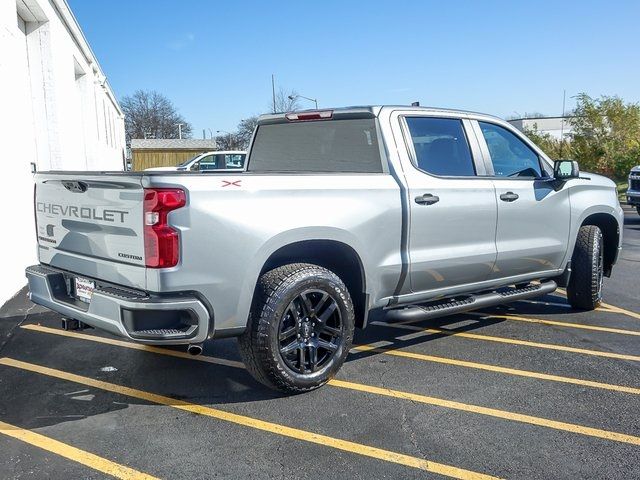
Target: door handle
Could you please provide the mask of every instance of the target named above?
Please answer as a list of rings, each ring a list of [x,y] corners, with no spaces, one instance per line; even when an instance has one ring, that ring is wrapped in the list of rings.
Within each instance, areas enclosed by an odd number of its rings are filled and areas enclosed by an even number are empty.
[[[507,192],[500,195],[500,199],[506,202],[512,202],[518,199],[519,197],[520,196],[512,192]]]
[[[419,196],[415,197],[415,202],[420,205],[431,205],[436,203],[440,200],[438,196],[435,196],[431,194],[428,193],[421,196]]]

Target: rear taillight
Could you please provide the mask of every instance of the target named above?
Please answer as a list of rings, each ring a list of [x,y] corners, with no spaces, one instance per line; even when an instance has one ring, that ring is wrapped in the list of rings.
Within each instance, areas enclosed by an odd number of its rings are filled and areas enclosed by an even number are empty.
[[[287,113],[285,116],[288,121],[305,121],[324,120],[328,120],[332,119],[333,115],[333,110],[327,110],[323,111],[319,111],[297,112]]]
[[[148,268],[166,268],[176,266],[179,259],[180,241],[179,232],[168,224],[168,213],[182,207],[186,204],[186,196],[184,191],[180,189],[144,189],[144,233],[145,263]]]

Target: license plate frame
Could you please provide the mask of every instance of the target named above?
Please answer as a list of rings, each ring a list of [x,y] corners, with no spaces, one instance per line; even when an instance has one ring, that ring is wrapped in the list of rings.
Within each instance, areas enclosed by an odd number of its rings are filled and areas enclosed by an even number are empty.
[[[77,300],[78,300],[88,304],[91,302],[93,292],[95,289],[95,281],[82,277],[73,277],[74,295]]]

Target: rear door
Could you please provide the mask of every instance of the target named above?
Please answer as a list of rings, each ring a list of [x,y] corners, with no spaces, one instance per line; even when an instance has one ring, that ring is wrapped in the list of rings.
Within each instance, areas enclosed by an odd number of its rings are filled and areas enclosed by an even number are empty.
[[[409,187],[410,213],[409,250],[411,287],[414,293],[464,285],[484,281],[489,277],[496,258],[495,232],[496,226],[496,205],[495,194],[492,180],[484,177],[484,167],[476,138],[467,119],[445,116],[439,117],[415,115],[415,113],[400,117],[400,122],[403,127],[408,156],[404,173]]]
[[[498,254],[495,269],[490,278],[502,278],[559,269],[566,253],[570,228],[570,206],[568,188],[555,191],[550,181],[551,171],[538,154],[518,133],[504,126],[487,121],[480,121],[474,124],[485,156],[488,160],[486,168],[493,177],[498,208],[498,221],[496,239]]]
[[[144,287],[143,189],[141,183],[142,176],[121,174],[76,174],[41,173],[36,175],[35,205],[39,258],[41,262],[52,266],[125,285]]]

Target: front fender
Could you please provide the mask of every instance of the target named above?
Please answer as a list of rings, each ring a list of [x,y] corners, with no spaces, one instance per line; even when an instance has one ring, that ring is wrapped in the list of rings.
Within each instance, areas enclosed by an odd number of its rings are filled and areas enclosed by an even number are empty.
[[[589,217],[598,214],[607,215],[614,218],[618,226],[618,251],[622,244],[622,235],[624,219],[623,211],[619,203],[614,183],[610,180],[599,175],[587,173],[585,175],[591,181],[581,179],[569,181],[565,188],[570,188],[571,219],[571,228],[569,237],[568,248],[564,264],[569,261],[573,253],[579,229]]]

